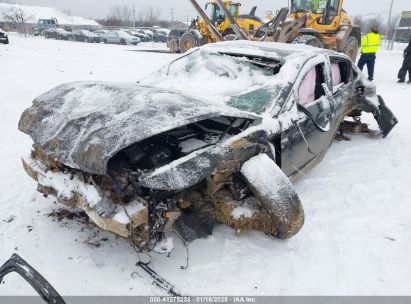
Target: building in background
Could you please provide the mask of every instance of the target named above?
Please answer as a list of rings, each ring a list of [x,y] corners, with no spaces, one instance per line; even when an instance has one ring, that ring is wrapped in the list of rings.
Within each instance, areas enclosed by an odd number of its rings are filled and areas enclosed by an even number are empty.
[[[409,42],[411,38],[411,11],[404,11],[402,14],[397,31],[396,40],[400,42]]]
[[[59,27],[71,29],[74,28],[81,28],[94,29],[102,27],[99,23],[94,20],[76,16],[70,16],[55,8],[51,7],[30,6],[26,5],[4,3],[0,3],[0,27],[7,31],[16,31],[29,34],[31,33],[34,26],[41,20],[46,20],[57,19]]]

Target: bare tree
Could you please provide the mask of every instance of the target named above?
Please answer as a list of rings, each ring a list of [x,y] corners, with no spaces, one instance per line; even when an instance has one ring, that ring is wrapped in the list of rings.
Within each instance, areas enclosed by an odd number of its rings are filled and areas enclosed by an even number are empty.
[[[367,29],[373,28],[373,27],[377,28],[380,32],[384,29],[385,25],[384,24],[384,20],[382,16],[380,15],[378,15],[372,18],[367,20],[366,25]]]
[[[149,7],[143,7],[140,11],[138,15],[139,17],[138,21],[141,25],[146,26],[152,26],[156,24],[160,19],[161,12],[161,8],[152,6],[147,6]]]
[[[4,18],[5,20],[15,24],[20,34],[24,33],[25,37],[27,34],[27,30],[26,21],[33,18],[32,16],[28,17],[27,17],[25,13],[21,7],[17,5],[13,6],[11,6],[9,10],[5,13],[3,13]]]
[[[400,16],[399,14],[392,16],[390,20],[388,22],[386,30],[387,35],[387,39],[389,40],[393,39],[395,29],[396,25],[401,17]]]
[[[108,15],[105,22],[102,23],[104,23],[111,26],[131,26],[133,10],[131,9],[133,8],[126,5],[120,6],[121,5],[117,5],[111,7]]]
[[[72,16],[72,13],[70,9],[63,9],[62,11],[65,15],[70,16]]]
[[[358,26],[360,27],[361,31],[361,32],[365,32],[366,31],[365,26],[366,28],[366,23],[362,16],[355,16],[353,20],[353,23]]]

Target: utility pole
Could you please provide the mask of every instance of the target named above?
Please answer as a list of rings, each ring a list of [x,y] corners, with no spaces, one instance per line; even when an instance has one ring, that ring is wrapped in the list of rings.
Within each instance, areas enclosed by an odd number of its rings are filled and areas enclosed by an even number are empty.
[[[171,20],[171,22],[174,22],[174,10],[173,6],[170,10]]]
[[[387,27],[386,32],[386,39],[384,39],[388,42],[389,35],[391,24],[391,19],[392,11],[394,3],[394,0],[391,0],[391,4],[389,14]],[[389,43],[388,44],[389,46]]]
[[[135,5],[133,4],[132,12],[133,16],[133,18],[132,27],[135,28]]]

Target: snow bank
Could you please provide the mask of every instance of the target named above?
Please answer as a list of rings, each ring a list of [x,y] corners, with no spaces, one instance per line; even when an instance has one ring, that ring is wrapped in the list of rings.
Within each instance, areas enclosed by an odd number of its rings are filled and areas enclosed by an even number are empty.
[[[57,9],[52,7],[30,6],[26,5],[16,4],[0,3],[0,22],[7,22],[5,15],[7,15],[12,11],[16,9],[21,9],[23,12],[27,23],[37,23],[39,19],[46,19],[57,18],[59,25],[72,25],[95,26],[99,26],[100,24],[93,20],[77,16],[69,16]]]

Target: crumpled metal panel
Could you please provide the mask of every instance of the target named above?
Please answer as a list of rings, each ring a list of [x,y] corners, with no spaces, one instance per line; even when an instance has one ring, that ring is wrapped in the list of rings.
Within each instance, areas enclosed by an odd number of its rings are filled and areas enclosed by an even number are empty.
[[[249,114],[224,105],[201,101],[184,95],[157,88],[133,84],[127,84],[96,82],[76,82],[61,85],[35,99],[32,106],[23,112],[19,125],[19,130],[31,136],[36,145],[66,166],[95,174],[105,175],[108,161],[117,153],[123,149],[139,141],[186,124],[222,115],[226,116],[256,118]]]

